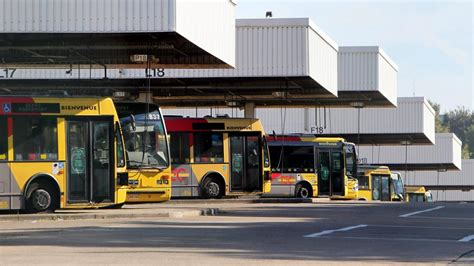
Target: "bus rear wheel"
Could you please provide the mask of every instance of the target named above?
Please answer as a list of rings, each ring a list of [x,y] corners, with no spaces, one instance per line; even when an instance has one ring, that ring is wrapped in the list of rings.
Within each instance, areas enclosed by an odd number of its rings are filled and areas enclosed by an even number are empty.
[[[55,211],[58,205],[58,200],[53,188],[47,184],[39,183],[32,183],[28,190],[26,201],[26,211],[29,213],[41,213],[39,212],[51,213]]]
[[[295,192],[296,190],[296,197],[299,198],[311,198],[311,188],[309,188],[309,186],[305,184],[298,184],[296,187]]]
[[[203,186],[203,195],[205,198],[214,199],[219,199],[223,197],[224,193],[224,189],[223,185],[214,178],[207,178],[204,183]]]

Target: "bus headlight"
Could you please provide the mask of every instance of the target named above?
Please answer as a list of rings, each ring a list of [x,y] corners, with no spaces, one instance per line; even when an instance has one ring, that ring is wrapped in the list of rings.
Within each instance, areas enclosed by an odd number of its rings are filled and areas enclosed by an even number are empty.
[[[159,184],[169,184],[170,182],[170,177],[167,175],[165,175],[160,178],[162,179],[158,181],[162,182]]]

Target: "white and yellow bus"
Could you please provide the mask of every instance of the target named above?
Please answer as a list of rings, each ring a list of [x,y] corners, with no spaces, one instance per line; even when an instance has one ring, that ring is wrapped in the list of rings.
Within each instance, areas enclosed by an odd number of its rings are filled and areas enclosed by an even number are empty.
[[[173,176],[172,183],[172,197],[193,197],[220,198],[226,195],[247,195],[251,194],[258,195],[269,192],[271,188],[270,171],[270,164],[264,129],[259,119],[230,118],[185,118],[178,116],[165,116],[166,127],[170,136],[171,159]]]
[[[120,125],[113,101],[108,98],[80,98],[0,97],[0,209],[13,210],[26,210],[30,212],[43,212],[53,211],[58,208],[95,208],[121,204],[125,203],[128,181]]]
[[[433,202],[433,199],[431,191],[427,190],[426,190],[424,186],[414,186],[412,185],[408,186],[409,185],[405,186],[406,192],[406,201],[411,203],[420,202]]]
[[[272,169],[272,191],[270,194],[276,196],[293,196],[301,198],[322,197],[326,196],[332,199],[358,199],[358,185],[356,177],[357,167],[357,156],[354,144],[347,142],[341,138],[319,138],[314,136],[302,135],[290,135],[286,136],[268,136]]]
[[[393,172],[386,166],[360,165],[358,167],[359,197],[360,200],[373,201],[404,201],[406,196],[403,181],[399,173]]]
[[[129,176],[126,203],[163,202],[169,200],[171,196],[171,176],[172,178],[169,150],[169,146],[166,129],[161,111],[158,105],[138,102],[114,102],[121,122],[126,154],[127,169]]]

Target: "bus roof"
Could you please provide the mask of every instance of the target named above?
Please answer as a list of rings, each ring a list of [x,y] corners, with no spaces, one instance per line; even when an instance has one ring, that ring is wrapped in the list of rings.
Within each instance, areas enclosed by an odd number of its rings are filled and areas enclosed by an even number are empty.
[[[336,137],[318,137],[313,135],[305,134],[292,134],[288,135],[284,135],[268,136],[268,140],[270,141],[277,142],[305,142],[324,143],[347,143],[344,138]]]
[[[259,119],[241,118],[216,118],[210,117],[200,118],[196,118],[173,116],[164,116],[165,121],[168,132],[191,132],[198,131],[202,132],[213,131],[253,131],[264,132],[263,125]]]
[[[426,193],[425,187],[421,186],[412,186],[406,185],[405,188],[406,188],[406,192],[409,193],[417,193],[422,194]]]
[[[116,111],[112,99],[108,98],[94,97],[29,97],[7,96],[0,96],[0,115],[55,115],[59,116],[64,115],[115,115]]]

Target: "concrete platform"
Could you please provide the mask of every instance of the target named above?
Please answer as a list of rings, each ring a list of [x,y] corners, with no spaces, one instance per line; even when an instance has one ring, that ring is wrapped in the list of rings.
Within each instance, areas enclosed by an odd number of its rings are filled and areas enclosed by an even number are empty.
[[[171,218],[196,217],[200,216],[215,215],[220,212],[218,208],[205,208],[191,207],[183,208],[160,204],[143,204],[139,205],[127,205],[120,209],[104,209],[82,210],[59,210],[54,213],[48,214],[22,214],[0,213],[0,222],[23,221],[49,221],[72,220],[117,219],[151,218],[162,218],[166,217]]]

